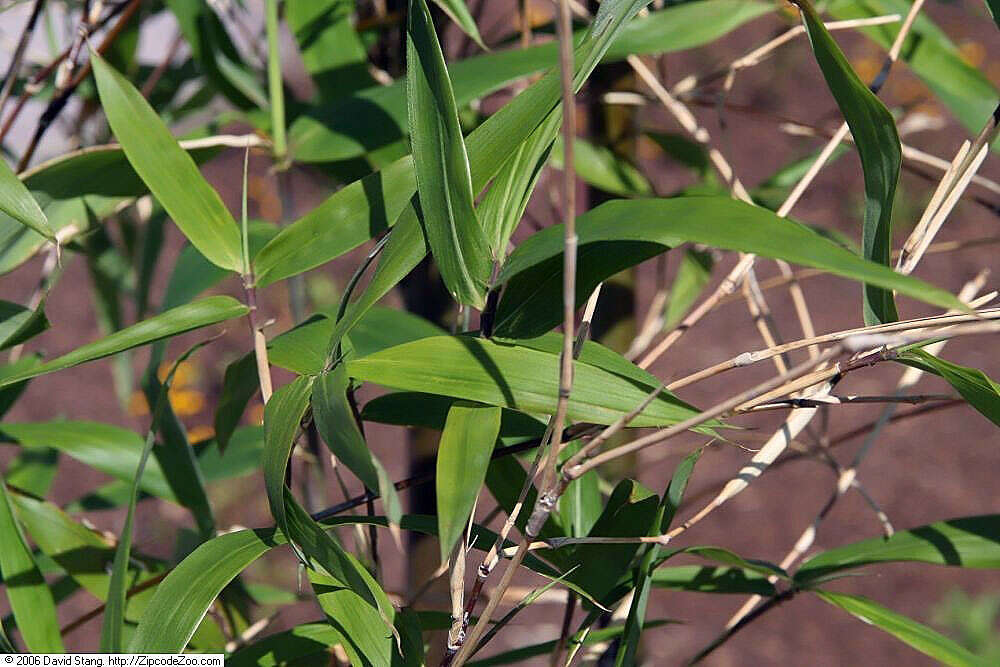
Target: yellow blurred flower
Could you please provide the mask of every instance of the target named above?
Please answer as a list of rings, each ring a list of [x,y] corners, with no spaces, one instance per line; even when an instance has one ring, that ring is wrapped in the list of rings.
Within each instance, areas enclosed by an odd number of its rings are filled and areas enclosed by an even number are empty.
[[[181,417],[194,415],[200,413],[203,409],[205,405],[205,395],[199,391],[179,388],[177,389],[171,389],[168,395],[171,406],[176,414]]]
[[[188,438],[189,442],[194,443],[200,442],[214,437],[215,433],[213,426],[205,424],[195,426],[188,430]]]

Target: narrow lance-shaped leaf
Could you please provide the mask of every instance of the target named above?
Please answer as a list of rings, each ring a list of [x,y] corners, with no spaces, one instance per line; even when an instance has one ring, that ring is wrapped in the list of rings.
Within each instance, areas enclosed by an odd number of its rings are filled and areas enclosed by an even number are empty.
[[[312,399],[313,413],[319,433],[333,454],[365,484],[366,488],[380,494],[390,522],[398,528],[402,515],[402,506],[395,489],[380,461],[374,456],[359,429],[352,408],[347,399],[348,379],[342,364],[318,377],[313,387]]]
[[[631,264],[652,256],[657,252],[687,242],[699,243],[718,248],[752,253],[822,270],[902,294],[942,308],[968,310],[951,294],[912,277],[903,275],[884,265],[864,259],[796,222],[778,217],[770,211],[722,196],[687,196],[663,199],[613,200],[589,211],[577,219],[580,254],[596,258],[591,265],[581,263],[578,270],[577,303],[582,303],[596,284],[608,276],[607,265],[599,261],[603,257],[617,257],[623,248],[629,248]],[[538,232],[520,244],[507,261],[497,281],[508,283],[498,309],[495,329],[498,335],[522,337],[539,334],[558,324],[558,313],[552,310],[561,297],[563,234],[561,225],[555,225]],[[703,220],[713,220],[713,225],[704,225]]]
[[[264,417],[265,437],[265,450],[262,462],[266,489],[271,512],[278,527],[285,535],[289,535],[285,503],[286,473],[294,442],[300,428],[300,424],[309,406],[309,400],[314,378],[309,376],[300,376],[289,384],[275,391],[265,407]],[[299,552],[300,558],[305,558]]]
[[[0,379],[0,387],[5,387],[27,379],[72,367],[87,362],[106,357],[126,350],[246,314],[248,308],[231,297],[225,296],[212,296],[184,306],[180,306],[121,330],[92,343],[84,345],[71,352],[17,374]]]
[[[18,304],[0,300],[0,350],[22,343],[47,329],[49,325],[41,303],[34,311]]]
[[[242,269],[241,241],[235,221],[217,193],[205,180],[188,154],[180,148],[177,142],[155,112],[137,90],[92,49],[91,59],[102,105],[109,123],[131,164],[191,243],[211,261],[220,267],[238,272]]]
[[[466,4],[465,0],[433,0],[448,16],[454,22],[472,39],[484,50],[488,50],[481,37],[475,22]]]
[[[948,665],[959,667],[983,664],[985,663],[955,641],[918,622],[897,613],[867,598],[824,590],[814,590],[816,594],[827,603],[840,608],[868,624],[874,626],[895,637],[920,652]]]
[[[296,146],[296,159],[305,162],[324,162],[349,159],[392,148],[408,133],[405,82],[401,79],[388,86],[371,86],[354,94],[311,109],[297,118],[290,127],[290,139]],[[755,18],[775,10],[770,3],[747,0],[702,0],[672,5],[626,23],[617,34],[604,57],[603,62],[621,61],[630,55],[669,53],[699,46],[712,41]],[[461,107],[501,89],[527,76],[551,67],[558,60],[558,44],[554,40],[522,48],[511,48],[460,60],[448,65],[457,104]],[[316,0],[296,0],[295,4],[317,5]],[[579,30],[574,36],[574,44],[579,41],[585,30]]]
[[[347,372],[351,377],[398,389],[438,394],[517,410],[531,414],[552,414],[555,410],[558,393],[558,352],[537,350],[522,344],[500,343],[479,338],[440,336],[420,340],[387,349],[366,357],[347,361]],[[630,411],[658,386],[655,378],[651,384],[577,360],[574,366],[574,387],[568,402],[568,418],[572,420],[608,424]],[[633,422],[633,426],[662,426],[678,422],[698,412],[664,390]]]
[[[30,651],[40,653],[62,653],[64,649],[60,635],[55,603],[51,591],[37,566],[13,511],[5,480],[0,476],[0,569],[3,575],[3,586],[24,642]]]
[[[109,582],[100,640],[100,651],[108,653],[120,653],[123,647],[122,639],[125,614],[127,579],[132,541],[132,536],[135,508],[142,478],[147,461],[154,445],[158,421],[163,414],[167,395],[179,365],[198,349],[208,343],[202,342],[190,348],[175,361],[160,387],[155,406],[152,412],[151,422],[131,487],[125,522],[116,549]]]
[[[874,538],[835,548],[816,555],[805,561],[795,574],[796,582],[804,585],[823,577],[846,570],[873,564],[893,562],[916,562],[967,568],[1000,569],[1000,515],[994,514],[951,519],[897,532],[890,538]]]
[[[425,0],[411,0],[409,4],[407,35],[407,84],[408,112],[414,168],[427,239],[447,288],[460,303],[482,309],[491,264],[488,242],[475,212],[469,161],[458,117],[458,112],[443,56]]]
[[[884,105],[858,77],[808,0],[794,0],[802,11],[802,16],[816,59],[850,129],[862,163],[865,186],[865,208],[862,239],[863,252],[866,259],[889,266],[891,250],[891,212],[901,161],[901,146],[894,120]],[[891,291],[873,284],[866,284],[863,293],[863,311],[865,323],[869,325],[899,320]]]
[[[258,284],[263,286],[310,269],[338,256],[393,225],[405,210],[416,225],[416,213],[409,201],[416,189],[412,157],[406,156],[371,175],[347,185],[306,216],[286,228],[260,252],[254,262]],[[466,141],[473,192],[479,192],[499,170],[511,153],[556,107],[560,98],[559,72],[551,71],[490,117],[467,137]],[[595,23],[577,49],[575,85],[579,86],[610,48],[617,36],[629,29],[629,21],[645,3],[639,0],[610,4],[602,11],[600,25]],[[377,128],[386,124],[383,114],[371,114],[371,104],[366,101],[350,111],[340,110],[350,117],[378,117]],[[738,5],[750,11],[737,10],[743,21],[770,10],[768,5],[739,1]],[[396,89],[400,123],[404,122],[406,98],[403,90]],[[379,264],[396,257],[390,241]],[[671,16],[656,24],[662,29],[672,29]],[[555,59],[555,48],[539,68],[550,65]],[[704,21],[707,30],[712,31],[718,27],[716,23]],[[312,144],[312,139],[299,141],[302,150]],[[329,219],[338,219],[338,225],[330,226]],[[497,67],[490,65],[485,71],[496,71]],[[397,252],[410,249],[400,246]]]
[[[23,183],[4,160],[0,159],[0,210],[19,222],[54,242],[56,239],[45,215],[34,198]]]
[[[980,370],[952,363],[919,349],[912,349],[901,355],[901,362],[942,377],[973,407],[996,425],[1000,427],[1000,386]]]
[[[464,531],[483,484],[500,427],[501,409],[468,403],[456,403],[449,411],[438,449],[435,477],[441,562],[446,564],[455,544]]]
[[[636,572],[637,581],[625,627],[622,643],[616,661],[616,667],[634,664],[644,623],[652,582],[660,547],[656,544],[647,546]],[[691,474],[695,465],[700,457],[702,450],[698,449],[681,461],[675,470],[667,490],[659,507],[657,520],[653,524],[650,530],[651,534],[662,534],[666,532],[681,502]]]

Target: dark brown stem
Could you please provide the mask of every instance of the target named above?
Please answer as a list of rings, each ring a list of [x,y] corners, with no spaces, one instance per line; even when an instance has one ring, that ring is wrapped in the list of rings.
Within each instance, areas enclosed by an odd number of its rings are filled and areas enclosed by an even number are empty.
[[[686,664],[691,665],[698,663],[717,649],[739,631],[768,611],[791,599],[799,592],[793,588],[770,598],[756,608],[731,628],[726,630],[710,644],[689,660]]]
[[[31,14],[22,32],[18,43],[8,68],[4,83],[0,95],[0,114],[5,105],[21,67],[25,50],[33,34],[38,19],[45,4],[45,0],[35,0]]]
[[[45,133],[65,107],[75,90],[91,71],[91,64],[89,60],[80,70],[55,96],[40,116],[34,133],[27,148],[18,163],[17,172],[22,171],[26,168]],[[113,43],[141,5],[141,0],[132,0],[125,5],[119,5],[114,8],[113,13],[124,10],[120,18],[108,33],[96,51],[102,55]],[[95,30],[97,23],[85,22],[77,41],[71,48],[67,57],[71,62],[75,62],[75,52],[80,50],[84,38]]]

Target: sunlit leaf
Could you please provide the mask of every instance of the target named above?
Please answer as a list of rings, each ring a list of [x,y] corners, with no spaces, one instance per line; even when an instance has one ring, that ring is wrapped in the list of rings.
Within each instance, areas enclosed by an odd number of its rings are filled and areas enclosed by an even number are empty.
[[[456,403],[449,411],[438,449],[435,477],[441,563],[447,563],[455,543],[464,531],[486,476],[486,472],[500,427],[501,408],[465,403]]]
[[[92,50],[91,58],[102,104],[109,123],[131,164],[191,243],[212,262],[223,268],[239,272],[242,268],[241,242],[235,221],[217,193],[200,174],[193,160],[179,146],[167,128],[139,92],[125,79]]]

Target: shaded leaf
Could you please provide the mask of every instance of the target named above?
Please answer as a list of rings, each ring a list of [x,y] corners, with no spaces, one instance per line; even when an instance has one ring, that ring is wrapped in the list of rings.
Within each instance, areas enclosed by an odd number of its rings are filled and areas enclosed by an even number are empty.
[[[599,281],[611,274],[600,258],[625,255],[632,264],[654,255],[657,243],[661,251],[685,242],[694,242],[729,250],[738,250],[814,268],[891,290],[940,307],[965,309],[953,295],[912,277],[900,274],[885,266],[865,260],[798,223],[778,217],[765,209],[720,196],[690,196],[663,199],[613,200],[579,216],[577,221],[581,258],[578,274],[577,304],[582,304]],[[536,335],[556,325],[560,317],[553,305],[561,300],[562,244],[562,225],[554,225],[536,233],[520,244],[508,259],[498,279],[509,284],[498,308],[496,329],[498,335]],[[593,265],[588,265],[583,258],[595,258]],[[714,220],[712,225],[704,225],[703,220]]]
[[[769,582],[766,575],[738,568],[690,565],[657,568],[652,574],[652,586],[659,588],[706,593],[741,594],[753,594],[765,596],[776,595],[775,586]]]
[[[574,169],[578,177],[589,185],[609,193],[621,196],[648,196],[653,194],[653,189],[647,178],[632,164],[605,146],[600,146],[578,137],[574,142]],[[557,169],[563,169],[563,143],[561,137],[556,137],[549,159],[550,164]]]
[[[338,365],[331,370],[320,375],[313,386],[312,401],[314,417],[319,433],[332,453],[365,484],[366,488],[378,492],[381,496],[390,522],[398,527],[402,514],[402,506],[395,489],[381,464],[371,451],[357,425],[353,411],[346,395],[349,381],[342,365]]]
[[[466,35],[467,35],[483,49],[489,50],[483,42],[478,29],[473,18],[468,9],[465,0],[433,0],[449,18],[459,26]]]
[[[149,457],[154,446],[158,423],[163,418],[169,390],[179,365],[198,349],[208,343],[202,342],[190,348],[179,357],[171,367],[158,391],[152,412],[150,425],[131,486],[125,521],[116,548],[109,581],[100,639],[100,650],[109,653],[120,653],[123,647],[123,627],[125,620],[126,595],[128,584],[126,577],[129,569],[132,545],[134,515],[142,477]]]
[[[31,652],[46,653],[64,653],[53,596],[34,559],[14,514],[5,481],[0,477],[0,570],[3,576],[3,586],[25,645]]]
[[[41,333],[49,327],[49,323],[45,315],[42,305],[33,310],[11,302],[0,300],[0,350],[20,344]]]
[[[254,353],[249,353],[228,365],[225,371],[222,390],[214,417],[214,432],[220,453],[225,451],[249,402],[258,393],[259,381]]]
[[[316,85],[318,97],[324,100],[336,100],[347,94],[372,86],[375,82],[368,70],[366,50],[354,28],[353,19],[356,4],[351,0],[285,0],[285,20],[299,47],[303,65]]]
[[[324,371],[328,347],[334,327],[334,318],[324,313],[317,313],[298,326],[277,336],[268,342],[269,358],[272,364],[300,374],[318,374]],[[419,316],[405,311],[383,307],[374,307],[365,313],[353,328],[350,337],[355,356],[365,356],[389,347],[421,338],[443,334],[444,330]]]
[[[0,429],[0,438],[9,442],[13,441],[26,448],[43,449],[54,448],[93,468],[118,479],[130,482],[138,465],[143,447],[143,440],[132,431],[101,423],[80,421],[53,421],[36,423],[4,423]],[[153,460],[148,465],[140,487],[147,492],[168,500],[175,500],[175,496],[158,461]]]
[[[863,254],[866,259],[888,266],[892,249],[891,220],[892,206],[901,163],[901,146],[893,117],[879,99],[858,77],[808,0],[797,0],[816,59],[850,129],[862,163],[865,185],[865,209],[862,240]],[[863,293],[864,322],[869,325],[899,320],[892,291],[867,283]]]
[[[688,248],[685,252],[670,290],[669,297],[664,310],[664,329],[670,329],[685,316],[711,278],[711,273],[714,263],[711,253]]]

